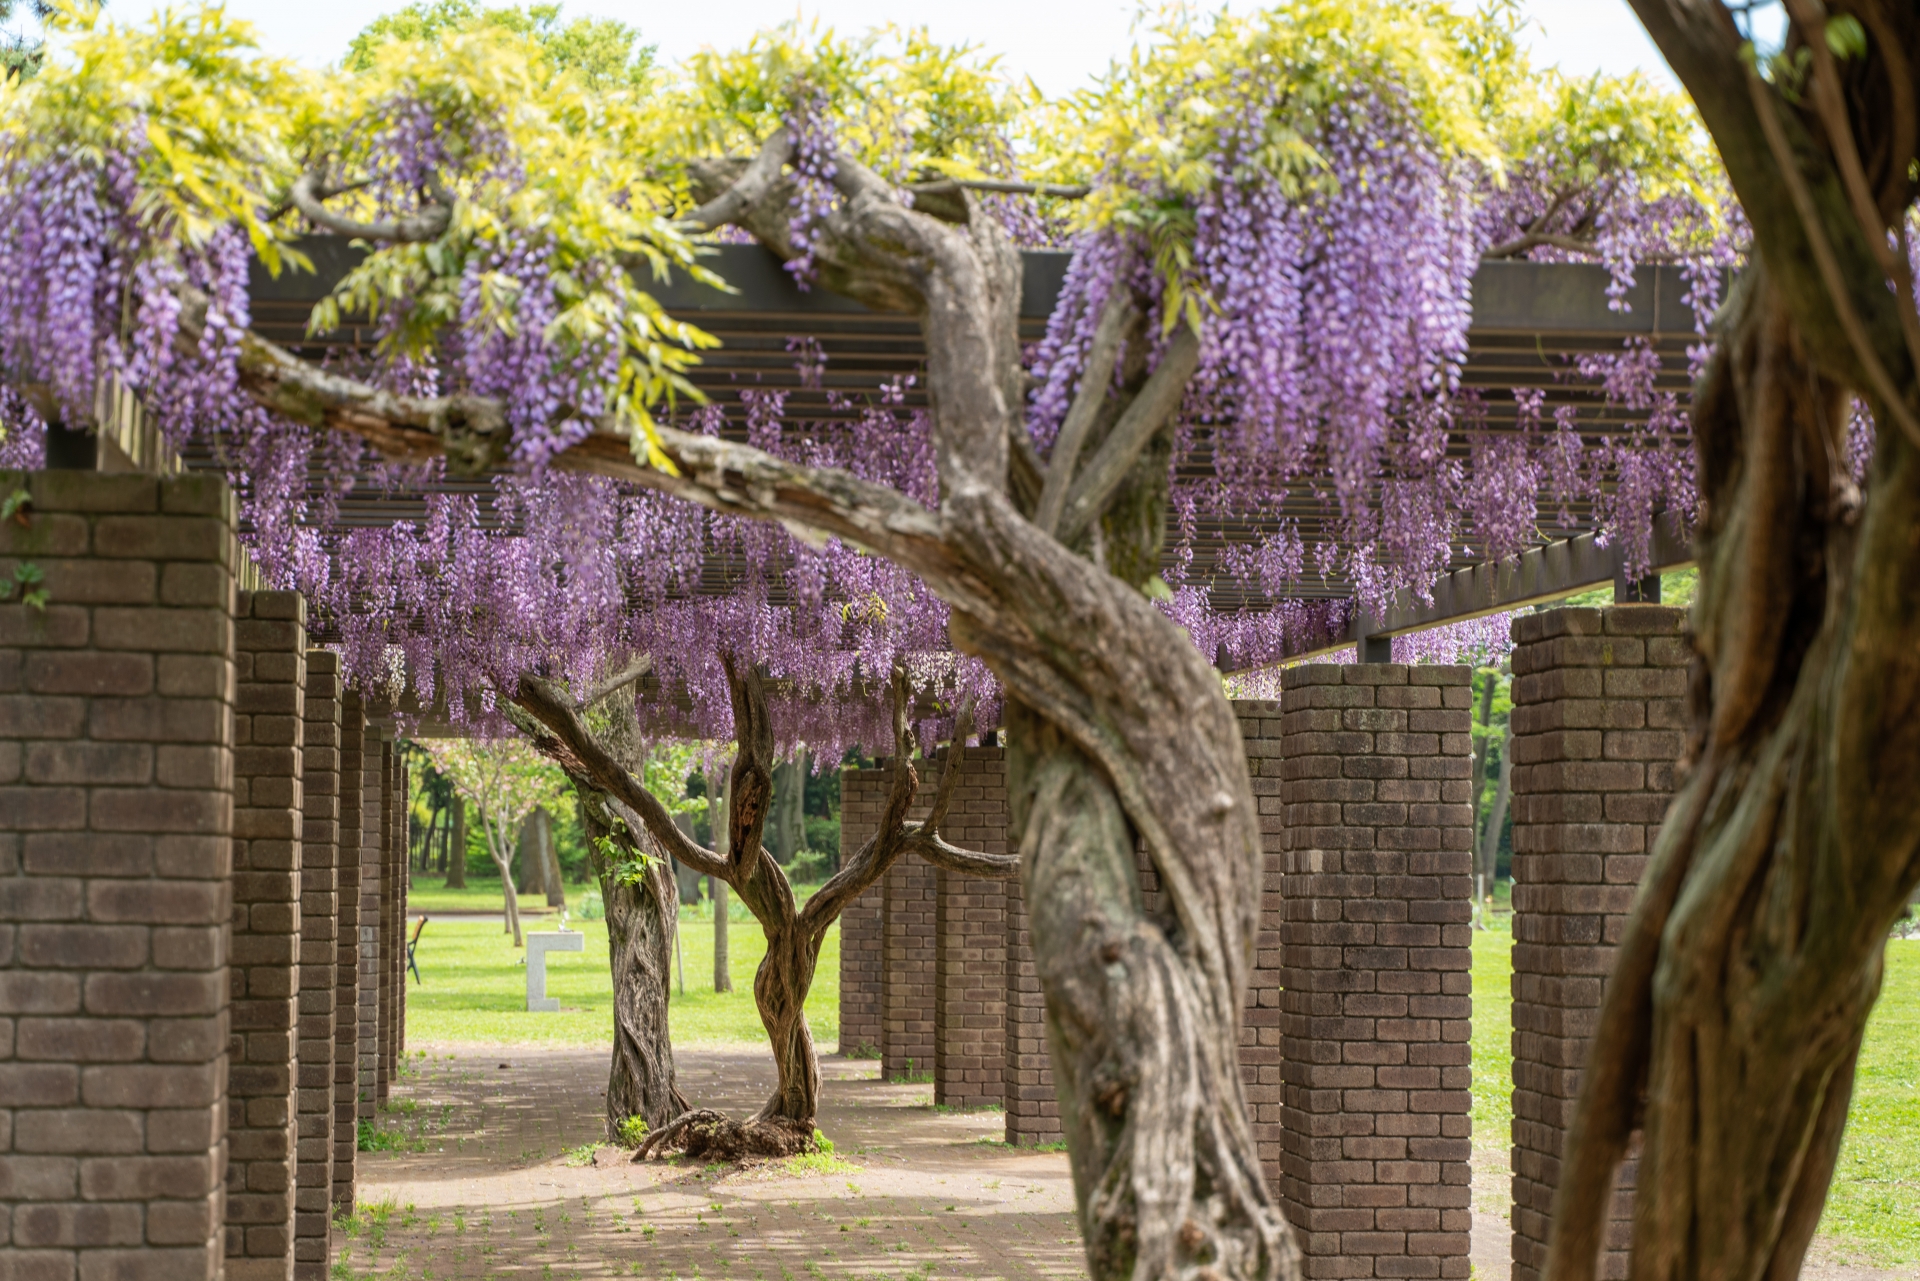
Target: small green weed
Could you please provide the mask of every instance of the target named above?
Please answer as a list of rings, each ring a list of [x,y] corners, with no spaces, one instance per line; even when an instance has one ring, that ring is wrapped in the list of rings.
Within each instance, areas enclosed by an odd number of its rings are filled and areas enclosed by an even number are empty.
[[[649,1127],[644,1117],[637,1115],[626,1117],[618,1124],[616,1136],[619,1146],[630,1149],[637,1148],[648,1133]]]

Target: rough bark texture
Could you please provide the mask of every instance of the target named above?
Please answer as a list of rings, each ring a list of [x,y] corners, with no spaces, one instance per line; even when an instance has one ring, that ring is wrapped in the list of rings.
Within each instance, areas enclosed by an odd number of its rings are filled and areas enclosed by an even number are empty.
[[[606,1098],[608,1141],[621,1142],[624,1122],[635,1115],[644,1119],[650,1130],[659,1130],[686,1112],[689,1105],[677,1087],[668,1021],[674,922],[678,913],[678,894],[671,866],[639,829],[626,822],[603,792],[575,780],[584,832],[606,910],[615,1019],[614,1041]],[[622,876],[622,868],[645,863],[637,881]],[[618,860],[607,856],[605,840],[623,855]]]
[[[1782,1281],[1797,1274],[1831,1180],[1864,1022],[1880,987],[1886,934],[1920,876],[1920,553],[1920,432],[1911,433],[1920,342],[1910,284],[1888,260],[1888,231],[1912,201],[1920,17],[1909,4],[1841,4],[1868,32],[1869,53],[1836,65],[1806,3],[1788,3],[1812,73],[1793,103],[1744,68],[1731,16],[1716,0],[1633,0],[1647,27],[1701,108],[1755,231],[1759,259],[1738,283],[1722,320],[1721,345],[1695,396],[1695,436],[1703,497],[1690,774],[1672,802],[1608,986],[1556,1195],[1548,1267],[1554,1281],[1592,1277],[1612,1173],[1634,1126],[1643,1129],[1630,1275],[1656,1280]],[[1864,496],[1846,473],[1848,392],[1870,405],[1881,428]]]
[[[445,888],[466,889],[466,846],[467,838],[465,798],[456,795],[451,799],[452,815]]]

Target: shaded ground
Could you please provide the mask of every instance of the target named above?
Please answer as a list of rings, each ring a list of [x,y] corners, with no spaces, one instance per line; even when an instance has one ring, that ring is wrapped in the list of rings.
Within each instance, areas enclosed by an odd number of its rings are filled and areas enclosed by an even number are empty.
[[[482,1050],[464,1046],[416,1060],[416,1071],[398,1087],[383,1126],[414,1151],[361,1152],[360,1215],[336,1236],[336,1275],[436,1278],[548,1277],[761,1278],[1044,1278],[1084,1276],[1065,1154],[1011,1151],[998,1143],[1003,1121],[999,1112],[940,1114],[932,1110],[930,1086],[881,1084],[875,1063],[827,1057],[822,1127],[837,1143],[836,1159],[815,1169],[778,1164],[742,1171],[667,1164],[632,1165],[609,1149],[592,1165],[583,1147],[601,1138],[605,1056],[599,1052],[521,1047]],[[678,1050],[681,1087],[690,1098],[738,1113],[758,1105],[774,1081],[765,1048],[724,1046]]]

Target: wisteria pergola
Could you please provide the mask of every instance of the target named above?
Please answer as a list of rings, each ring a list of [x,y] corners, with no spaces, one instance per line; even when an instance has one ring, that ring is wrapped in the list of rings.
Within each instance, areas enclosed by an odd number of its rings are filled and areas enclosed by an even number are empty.
[[[1644,344],[1659,360],[1653,390],[1685,397],[1689,388],[1689,347],[1700,341],[1680,270],[1659,264],[1640,266],[1621,306],[1608,296],[1608,270],[1593,264],[1486,261],[1474,273],[1469,348],[1460,387],[1485,394],[1485,431],[1517,431],[1514,389],[1536,389],[1544,395],[1543,417],[1562,405],[1578,407],[1581,433],[1595,437],[1627,434],[1644,415],[1606,401],[1573,367],[1579,357],[1617,355],[1628,341]],[[727,415],[726,435],[745,438],[743,390],[779,391],[793,421],[815,422],[848,415],[848,406],[887,384],[904,384],[907,407],[924,406],[924,345],[915,319],[876,312],[827,290],[799,290],[775,257],[756,245],[722,245],[711,265],[736,290],[730,294],[679,276],[658,291],[663,306],[722,340],[694,371],[692,381]],[[1424,602],[1403,591],[1384,615],[1355,611],[1346,628],[1292,644],[1284,657],[1295,662],[1358,645],[1363,661],[1387,661],[1390,638],[1533,605],[1613,582],[1618,600],[1658,601],[1658,574],[1693,563],[1692,543],[1682,523],[1670,514],[1656,519],[1648,574],[1629,579],[1622,550],[1600,538],[1591,500],[1557,507],[1543,501],[1537,544],[1519,557],[1493,564],[1462,544]],[[362,253],[342,237],[321,237],[303,243],[318,271],[274,276],[255,265],[251,289],[255,331],[306,355],[371,347],[372,330],[350,321],[331,333],[308,335],[308,316]],[[1269,534],[1284,520],[1295,521],[1308,541],[1320,535],[1326,508],[1307,494],[1289,497],[1280,516],[1266,522],[1201,520],[1189,578],[1210,584],[1216,611],[1265,607],[1270,603],[1219,569],[1223,548]],[[102,435],[56,430],[49,443],[49,465],[93,467],[96,447],[105,466],[127,465],[171,452],[128,397],[102,418]],[[1023,253],[1022,338],[1037,341],[1054,306],[1071,254],[1055,250]],[[364,482],[339,503],[338,528],[379,527],[423,517],[425,490],[395,492]],[[1338,571],[1301,586],[1305,597],[1340,600],[1353,598],[1355,585]],[[436,492],[487,494],[490,476],[447,476],[433,483]],[[162,465],[217,471],[223,463],[202,445]],[[715,565],[704,576],[703,591],[726,592],[726,577]],[[1214,657],[1224,671],[1247,666],[1224,651]],[[809,352],[818,367],[803,371],[795,352]],[[1457,432],[1449,450],[1463,456],[1467,445]]]

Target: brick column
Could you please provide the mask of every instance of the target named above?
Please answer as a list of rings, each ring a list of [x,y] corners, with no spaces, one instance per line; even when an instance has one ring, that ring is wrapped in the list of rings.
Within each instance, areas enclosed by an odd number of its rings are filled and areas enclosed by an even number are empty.
[[[293,1265],[297,1022],[301,875],[302,767],[306,637],[304,600],[296,592],[238,592],[235,619],[234,810],[229,1065],[226,1267],[230,1281],[272,1281],[291,1277]]]
[[[1281,702],[1274,700],[1240,700],[1233,703],[1244,742],[1258,812],[1265,863],[1261,888],[1262,920],[1254,967],[1244,1004],[1239,1063],[1260,1158],[1274,1192],[1279,1192],[1283,1136],[1282,1002],[1285,846],[1283,730]]]
[[[1007,1002],[1006,882],[935,871],[935,1102],[944,1106],[973,1107],[1004,1104]],[[981,748],[967,750],[942,834],[954,845],[991,854],[1008,854],[1005,748]],[[930,781],[920,790],[931,799]]]
[[[841,914],[839,1053],[869,1056],[878,1055],[883,1038],[884,885],[875,885],[856,898]],[[841,819],[840,852],[843,866],[875,832],[887,791],[889,773],[881,769],[843,769],[841,775]]]
[[[218,478],[49,472],[0,474],[0,494],[27,487],[33,502],[27,525],[0,525],[0,573],[28,559],[45,571],[46,608],[0,604],[0,1271],[18,1277],[220,1277],[226,1140],[227,954],[231,856],[234,543],[232,497]]]
[[[934,1059],[935,869],[917,856],[902,857],[883,879],[884,935],[882,1079],[892,1080],[933,1073]]]
[[[1031,946],[1030,925],[1020,880],[1005,882],[1004,917],[1006,925],[1005,966],[1006,977],[1003,1094],[1006,1117],[1005,1142],[1018,1146],[1060,1142],[1063,1137],[1045,1027],[1045,1003]]]
[[[350,1210],[355,1202],[359,1075],[359,944],[364,773],[364,746],[367,729],[360,695],[343,689],[341,727],[340,819],[338,853],[338,908],[335,1007],[333,1206]]]
[[[1513,1253],[1515,1281],[1537,1281],[1544,1262],[1549,1211],[1587,1047],[1618,941],[1673,786],[1674,764],[1683,750],[1687,649],[1684,611],[1650,604],[1603,609],[1560,609],[1514,622],[1513,693],[1514,1004]],[[1625,1278],[1635,1162],[1627,1161],[1620,1173],[1600,1276]]]
[[[396,1076],[398,1061],[405,1056],[407,979],[406,954],[408,895],[412,871],[411,859],[408,778],[405,760],[396,743],[393,758],[394,827],[391,848],[395,850],[393,887],[394,925],[392,932],[393,954],[390,967],[394,976],[393,1052]]]
[[[398,996],[395,980],[395,933],[399,926],[399,887],[405,864],[405,849],[396,843],[399,816],[396,795],[394,767],[398,757],[397,745],[390,731],[383,735],[380,808],[382,853],[378,964],[379,968],[379,993],[377,1035],[378,1071],[377,1102],[388,1101],[397,1052],[397,1029],[396,1012]]]
[[[296,1281],[325,1281],[330,1261],[329,1215],[333,1180],[333,1111],[339,895],[338,879],[341,701],[338,656],[327,650],[307,651],[302,790],[302,886],[300,932],[300,971],[294,1269]]]
[[[1285,925],[1283,932],[1284,1153],[1279,1188],[1284,1211],[1301,1238],[1307,1277],[1467,1277],[1470,1213],[1470,680],[1467,668],[1368,664],[1294,667],[1284,674]]]
[[[385,1079],[380,1054],[380,1018],[383,993],[381,960],[382,922],[385,881],[385,788],[387,730],[369,723],[364,736],[361,773],[362,781],[358,940],[359,987],[357,1045],[359,1087],[356,1096],[358,1120],[371,1122],[375,1117]]]
[[[881,1054],[883,1080],[933,1074],[935,1066],[937,884],[936,869],[917,857],[907,856],[897,861],[881,883],[883,911],[882,1022]],[[939,776],[941,756],[917,763],[918,785],[909,818],[924,817]],[[883,762],[883,776],[892,763]]]

